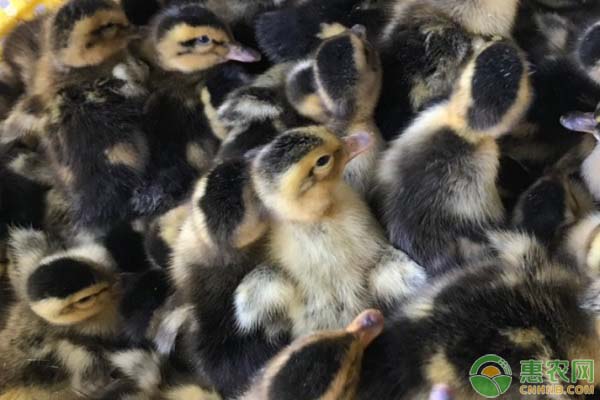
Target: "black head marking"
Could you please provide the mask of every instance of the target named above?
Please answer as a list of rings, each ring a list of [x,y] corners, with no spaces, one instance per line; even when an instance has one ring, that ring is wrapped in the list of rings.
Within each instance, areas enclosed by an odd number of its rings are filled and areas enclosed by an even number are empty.
[[[468,112],[468,122],[473,129],[480,130],[489,129],[499,123],[515,102],[518,96],[520,84],[524,73],[524,66],[518,51],[515,47],[505,42],[498,42],[485,49],[477,58],[472,80],[471,90],[473,99],[473,103]]]
[[[354,338],[349,334],[344,336],[315,342],[301,349],[293,354],[281,370],[274,376],[272,384],[269,389],[268,399],[287,400],[317,400],[325,394],[342,367]]]
[[[156,39],[160,40],[175,26],[181,24],[185,24],[193,27],[208,26],[223,30],[228,32],[226,25],[213,13],[207,9],[197,4],[192,3],[182,4],[177,2],[173,5],[168,7],[158,15],[156,26]]]
[[[316,85],[313,68],[311,66],[307,66],[307,67],[300,70],[290,79],[287,82],[288,89],[288,93],[291,102],[296,102],[311,94],[316,93]]]
[[[584,67],[591,67],[595,66],[598,61],[600,61],[600,25],[596,25],[586,33],[584,37],[581,42],[579,50],[579,57]]]
[[[205,216],[207,227],[212,236],[224,241],[229,242],[236,229],[244,219],[245,211],[245,206],[243,197],[244,189],[249,182],[249,177],[247,165],[244,161],[235,160],[222,163],[216,167],[208,174],[207,178],[205,194],[200,200],[198,205]]]
[[[291,131],[276,138],[259,156],[259,165],[263,173],[273,176],[278,175],[283,173],[313,150],[325,142],[319,137],[302,133],[298,131]]]
[[[27,284],[27,292],[32,301],[36,301],[54,297],[57,298],[65,298],[83,289],[98,283],[100,278],[91,266],[79,261],[69,258],[62,258],[41,266],[29,277]]]
[[[334,100],[346,98],[350,92],[352,93],[358,79],[357,67],[354,58],[354,47],[350,35],[342,35],[342,36],[328,40],[320,48],[316,57],[316,64],[318,71],[320,82],[330,98]]]
[[[64,48],[68,46],[69,37],[72,30],[77,22],[85,18],[90,17],[100,10],[113,10],[117,9],[117,5],[109,0],[72,0],[61,7],[55,16],[53,22],[52,32],[54,49],[56,50]]]

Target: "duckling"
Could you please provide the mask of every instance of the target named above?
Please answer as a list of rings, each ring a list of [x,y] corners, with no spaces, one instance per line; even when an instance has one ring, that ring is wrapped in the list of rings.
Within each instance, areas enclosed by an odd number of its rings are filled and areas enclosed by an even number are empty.
[[[219,69],[226,61],[253,62],[260,59],[260,54],[249,48],[244,47],[235,41],[227,25],[214,14],[200,4],[192,2],[175,2],[162,10],[151,22],[148,36],[141,46],[142,56],[151,64],[152,70],[149,84],[152,92],[144,107],[144,128],[150,140],[149,174],[151,182],[146,190],[150,192],[164,192],[165,201],[160,210],[165,211],[180,202],[188,194],[195,179],[208,170],[220,144],[218,133],[213,131],[202,102],[203,90],[209,80],[214,80],[213,88],[228,85],[235,77],[207,73],[212,68]]]
[[[217,165],[198,182],[188,208],[189,215],[182,228],[174,249],[173,260],[170,269],[171,279],[183,306],[176,309],[175,313],[190,304],[189,313],[192,324],[186,324],[174,353],[194,355],[185,358],[195,372],[203,376],[223,397],[230,398],[243,392],[247,387],[251,378],[289,339],[288,327],[277,313],[270,317],[275,322],[266,329],[241,330],[235,314],[235,292],[246,277],[254,272],[265,258],[264,237],[270,224],[253,187],[248,162],[244,160],[230,160]],[[159,334],[158,340],[164,340]]]
[[[415,114],[432,105],[448,98],[465,65],[484,40],[489,37],[509,37],[516,18],[519,0],[511,0],[500,4],[491,0],[459,1],[441,1],[437,0],[415,1],[396,0],[390,4],[389,17],[378,39],[377,44],[381,54],[384,73],[383,79],[385,83],[378,108],[376,118],[383,135],[387,139],[393,138],[414,119]],[[397,95],[404,92],[405,96]]]
[[[317,49],[314,59],[299,63],[290,73],[286,82],[286,92],[288,99],[301,115],[323,124],[340,136],[350,135],[356,132],[370,132],[373,137],[373,144],[370,149],[351,161],[345,171],[345,179],[354,189],[364,194],[369,192],[373,182],[378,155],[383,147],[383,140],[374,122],[374,111],[378,101],[381,87],[381,66],[377,51],[366,41],[366,29],[360,25],[356,25],[350,30],[340,27],[340,32],[335,31]]]
[[[131,95],[128,81],[113,77],[69,86],[61,90],[53,100],[48,126],[49,133],[44,139],[47,154],[60,187],[70,201],[75,226],[99,233],[107,232],[113,224],[143,213],[153,206],[140,206],[158,201],[140,190],[144,186],[150,159],[148,141],[142,129],[143,92]]]
[[[164,218],[160,221],[173,238],[165,270],[154,269],[143,275],[136,284],[126,292],[122,308],[127,319],[128,332],[151,341],[160,357],[167,358],[187,370],[189,374],[228,397],[243,392],[256,371],[289,340],[282,322],[280,329],[242,331],[238,329],[234,310],[234,292],[242,280],[264,260],[262,239],[268,228],[268,220],[253,189],[247,160],[229,160],[218,164],[197,182],[192,197],[175,212],[182,213],[181,218]],[[138,301],[152,292],[152,301]],[[273,320],[278,320],[278,315],[273,315]]]
[[[148,157],[148,145],[140,124],[145,91],[141,84],[147,74],[144,66],[127,56],[126,49],[132,34],[122,10],[117,4],[107,0],[71,0],[48,18],[45,30],[45,39],[30,92],[24,101],[36,101],[35,118],[42,121],[41,140],[58,185],[72,205],[74,225],[92,230],[104,230],[114,221],[129,217],[131,209],[130,203],[137,187],[142,186]],[[6,122],[10,124],[11,117],[21,120],[26,117],[18,116],[18,104]]]
[[[110,75],[114,66],[121,61],[126,47],[134,34],[122,10],[117,3],[110,0],[71,0],[49,15],[43,15],[33,31],[20,40],[15,40],[13,54],[9,54],[18,65],[14,67],[20,70],[21,79],[28,79],[24,84],[26,92],[14,106],[3,125],[3,140],[7,141],[27,135],[44,135],[48,109],[53,98],[64,86],[98,78],[103,75]],[[27,51],[21,50],[27,46]]]
[[[312,124],[309,119],[301,115],[291,103],[286,93],[286,79],[292,71],[296,71],[295,76],[301,75],[294,62],[276,64],[257,77],[251,82],[231,92],[217,110],[217,120],[223,129],[223,141],[216,160],[223,160],[250,157],[259,149],[270,142],[277,136],[289,129]]]
[[[531,99],[530,85],[523,55],[514,45],[506,41],[494,41],[486,45],[469,63],[456,86],[450,99],[426,110],[395,140],[384,154],[380,164],[375,199],[376,207],[393,245],[403,250],[418,263],[424,266],[431,275],[436,275],[462,263],[465,258],[476,256],[482,243],[485,230],[503,223],[505,214],[496,185],[499,159],[499,151],[496,139],[507,132],[521,119],[528,107]]]
[[[119,296],[113,275],[114,263],[103,247],[95,245],[88,245],[63,251],[41,231],[18,229],[11,233],[9,275],[17,300],[10,308],[7,322],[0,335],[0,370],[0,390],[11,398],[34,398],[50,396],[59,393],[70,399],[98,395],[114,380],[110,375],[113,370],[104,353],[121,347],[117,338],[120,324],[117,306]]]
[[[355,399],[360,373],[363,354],[365,350],[381,333],[384,327],[383,315],[378,310],[367,310],[362,313],[344,330],[319,332],[296,340],[277,355],[261,372],[250,390],[239,399],[242,400],[329,399],[334,400],[348,400]]]
[[[331,337],[326,333],[317,333],[313,337],[302,339],[278,356],[259,378],[247,399],[262,398],[282,398],[289,393],[297,394],[293,398],[308,398],[307,392],[314,398],[403,400],[408,399],[446,399],[451,398],[473,400],[481,398],[472,387],[468,372],[482,355],[495,354],[507,361],[506,365],[496,365],[506,375],[519,379],[506,368],[518,369],[522,360],[584,359],[597,361],[600,356],[598,349],[600,334],[597,329],[598,309],[582,301],[590,298],[597,301],[597,276],[592,282],[571,265],[555,261],[541,244],[527,235],[508,231],[490,233],[493,251],[467,268],[448,275],[425,290],[413,301],[398,310],[394,316],[387,318],[385,329],[364,351],[362,362],[354,365],[345,361],[348,350],[340,354],[342,348],[348,349],[348,345],[331,348]],[[308,363],[333,371],[320,373],[318,379],[304,379],[313,368],[304,368],[304,374],[296,368]],[[525,399],[515,382],[504,395],[511,399]],[[349,393],[339,394],[334,390],[345,387],[351,389]],[[319,355],[316,359],[311,352],[317,349]],[[600,375],[594,370],[593,383]],[[350,365],[353,373],[345,373]],[[512,311],[506,313],[507,303]]]
[[[340,139],[323,127],[313,126],[288,131],[263,148],[253,161],[253,181],[259,197],[273,218],[267,246],[269,256],[266,265],[250,274],[236,290],[236,315],[242,330],[249,330],[270,325],[269,316],[283,313],[291,322],[291,331],[294,338],[319,330],[339,328],[350,323],[361,310],[375,305],[385,309],[410,297],[424,281],[425,275],[422,268],[407,257],[405,253],[392,248],[386,240],[381,228],[360,196],[342,181],[343,168],[352,158],[367,150],[372,136],[365,133],[357,133]]]
[[[561,117],[574,110],[593,111],[600,99],[600,87],[588,73],[591,67],[584,67],[581,59],[593,58],[593,29],[589,29],[596,21],[600,9],[595,1],[573,9],[556,11],[524,2],[525,8],[532,9],[522,17],[515,30],[514,36],[520,46],[527,52],[533,74],[531,80],[536,95],[528,113],[526,121],[514,130],[512,134],[501,139],[502,152],[517,161],[531,171],[539,171],[541,176],[545,168],[552,166],[571,149],[579,145],[581,136],[569,134],[559,122]],[[582,48],[586,48],[587,56],[583,55]]]

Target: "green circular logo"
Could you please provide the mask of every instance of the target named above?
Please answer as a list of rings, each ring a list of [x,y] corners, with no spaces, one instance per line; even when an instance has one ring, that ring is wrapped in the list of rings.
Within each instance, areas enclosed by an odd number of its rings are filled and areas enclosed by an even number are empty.
[[[507,361],[497,355],[489,354],[478,359],[473,365],[469,373],[469,379],[474,390],[480,395],[486,398],[494,399],[507,392],[511,385],[512,381],[512,371]]]

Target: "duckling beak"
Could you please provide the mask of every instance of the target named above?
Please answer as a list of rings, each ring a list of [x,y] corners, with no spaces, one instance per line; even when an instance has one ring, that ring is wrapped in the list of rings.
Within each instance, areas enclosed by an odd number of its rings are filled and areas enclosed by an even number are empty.
[[[237,61],[247,63],[256,62],[261,60],[261,54],[257,51],[251,48],[245,47],[238,43],[232,43],[228,45],[228,53],[225,55],[225,59],[233,61]]]
[[[595,117],[593,113],[574,112],[566,115],[562,117],[560,121],[563,127],[570,130],[578,132],[587,133],[593,134],[596,139],[600,141],[600,133],[598,129],[598,122]]]
[[[367,31],[365,26],[360,24],[355,24],[357,25],[352,26],[351,31],[362,39],[366,39],[367,37]]]
[[[433,389],[430,395],[430,400],[450,400],[454,397],[452,397],[452,393],[449,387],[444,385],[438,385],[433,388]]]
[[[348,158],[347,157],[347,162],[351,161],[355,157],[366,151],[372,146],[374,142],[373,138],[371,134],[367,132],[360,132],[344,137],[343,139],[344,145],[344,149]]]
[[[384,318],[381,312],[377,310],[371,309],[372,310],[367,310],[360,314],[346,329],[347,332],[356,336],[365,348],[380,335],[384,327]]]

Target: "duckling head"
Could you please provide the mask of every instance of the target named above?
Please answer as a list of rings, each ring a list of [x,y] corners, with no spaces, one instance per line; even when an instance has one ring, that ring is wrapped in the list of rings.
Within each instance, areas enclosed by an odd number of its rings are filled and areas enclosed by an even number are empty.
[[[483,44],[479,51],[468,64],[458,81],[451,99],[451,121],[459,130],[466,130],[473,133],[477,136],[482,134],[497,137],[509,132],[523,117],[529,108],[533,97],[528,67],[523,54],[514,44],[506,40],[495,40]]]
[[[262,205],[254,190],[250,175],[248,162],[244,160],[228,160],[217,165],[202,178],[196,186],[192,199],[193,204],[192,215],[195,227],[210,242],[224,249],[242,249],[254,243],[264,235],[268,227],[268,221]]]
[[[259,61],[261,56],[257,51],[243,46],[235,40],[230,30],[225,23],[209,10],[196,3],[180,3],[176,2],[159,13],[151,24],[151,39],[159,65],[166,70],[188,73],[206,70],[231,60],[245,63]]]
[[[101,64],[125,49],[133,37],[133,31],[124,12],[118,4],[111,0],[71,0],[59,9],[52,19],[49,36],[51,49],[57,62],[62,66],[75,68],[96,66]]]
[[[339,185],[343,184],[342,177],[344,168],[349,161],[369,148],[374,141],[369,133],[356,133],[341,139],[323,127],[311,126],[288,131],[276,138],[259,152],[253,163],[252,174],[255,187],[260,198],[265,206],[275,217],[295,221],[316,221],[323,217],[330,211],[335,202],[334,194]]]
[[[33,312],[50,323],[59,326],[69,326],[93,320],[116,308],[116,292],[115,277],[112,273],[114,262],[107,251],[102,246],[90,244],[68,250],[53,253],[44,234],[38,231],[20,229],[12,231],[9,246],[9,272],[12,283],[18,296],[29,304]]]
[[[267,400],[316,399],[343,400],[355,397],[360,374],[363,354],[365,350],[383,331],[384,320],[382,314],[376,310],[367,310],[355,319],[344,331],[320,332],[294,342],[271,361],[259,378],[248,396],[241,399],[251,399],[258,398]]]
[[[371,118],[378,101],[381,89],[382,71],[380,59],[377,50],[367,41],[366,28],[361,25],[356,25],[339,35],[330,38],[322,43],[317,50],[315,61],[315,78],[320,95],[325,105],[336,120],[362,120]]]

